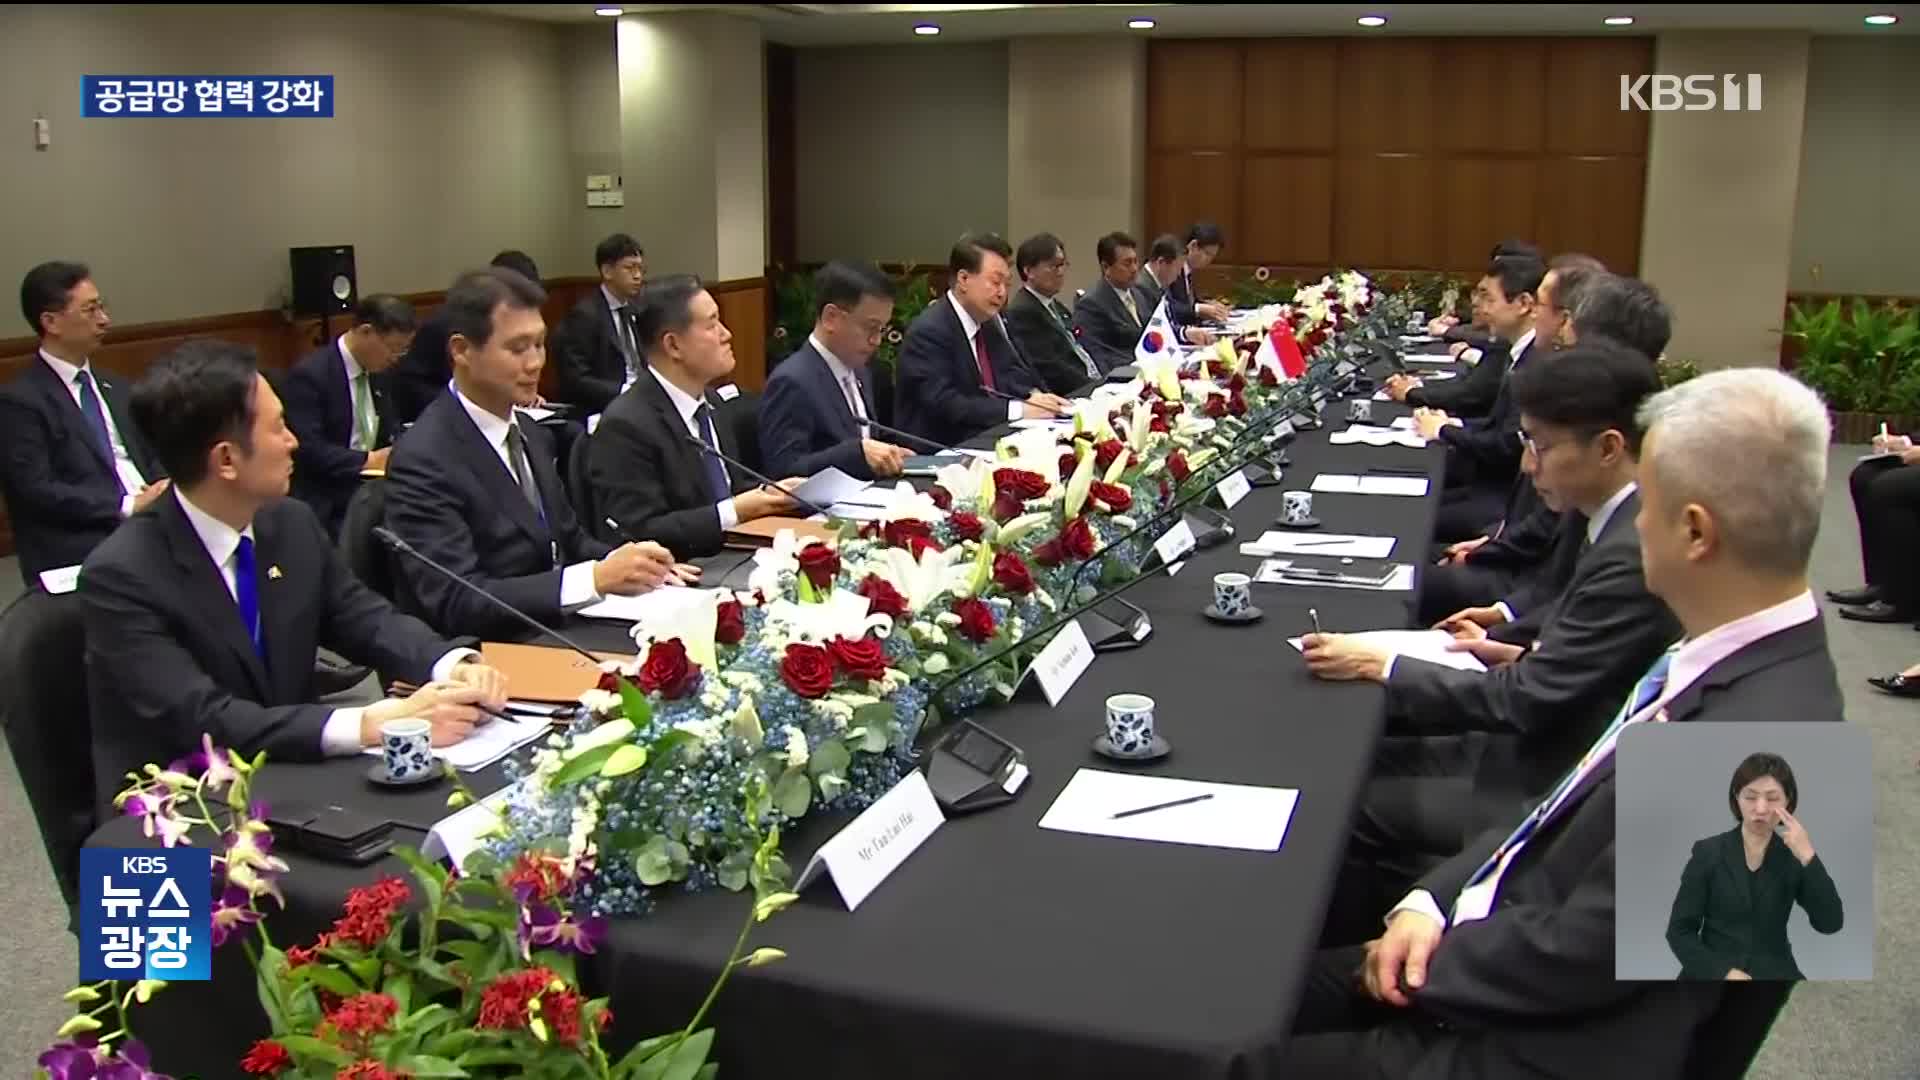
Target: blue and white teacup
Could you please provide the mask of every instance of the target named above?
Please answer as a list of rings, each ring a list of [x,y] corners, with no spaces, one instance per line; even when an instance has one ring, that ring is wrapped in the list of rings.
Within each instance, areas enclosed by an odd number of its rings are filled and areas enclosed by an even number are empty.
[[[1106,724],[1108,745],[1117,753],[1124,755],[1146,754],[1151,748],[1154,738],[1154,700],[1144,695],[1124,693],[1111,696],[1106,700]]]
[[[1347,420],[1351,422],[1367,423],[1371,421],[1371,401],[1364,399],[1348,400],[1346,414]]]
[[[388,778],[394,781],[418,780],[440,768],[431,750],[430,725],[425,719],[407,718],[387,722],[381,726],[382,750]]]
[[[1245,573],[1229,572],[1215,575],[1213,581],[1215,614],[1230,618],[1241,617],[1251,608],[1250,577]]]
[[[1292,490],[1283,492],[1282,522],[1291,525],[1298,525],[1308,522],[1313,517],[1312,492],[1304,490]]]

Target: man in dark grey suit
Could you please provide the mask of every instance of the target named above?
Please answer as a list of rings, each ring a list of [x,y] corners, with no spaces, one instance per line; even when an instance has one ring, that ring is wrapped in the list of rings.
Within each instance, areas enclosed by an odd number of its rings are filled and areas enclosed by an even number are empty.
[[[814,277],[815,325],[808,339],[771,372],[758,411],[759,444],[765,468],[773,474],[806,477],[830,466],[861,480],[898,476],[912,450],[878,438],[873,423],[875,408],[868,367],[893,314],[893,288],[884,274],[871,264],[835,261],[820,269]]]
[[[1817,395],[1779,371],[1749,368],[1710,373],[1657,395],[1643,407],[1638,529],[1646,586],[1676,613],[1686,637],[1648,667],[1555,796],[1493,827],[1429,873],[1387,913],[1383,932],[1365,945],[1322,950],[1275,1072],[1292,1077],[1632,1076],[1652,1080],[1700,1075],[1699,1050],[1724,1056],[1729,1048],[1700,1046],[1702,1021],[1733,1009],[1760,1030],[1786,998],[1786,984],[1657,984],[1614,979],[1614,744],[1624,726],[1659,719],[1667,721],[1843,720],[1842,696],[1806,571],[1822,511],[1830,421]],[[1741,466],[1768,461],[1765,471]]]
[[[1455,644],[1490,665],[1484,674],[1390,653],[1343,637],[1308,637],[1306,662],[1321,678],[1372,678],[1388,686],[1389,733],[1362,801],[1351,854],[1358,865],[1371,867],[1380,888],[1393,896],[1434,862],[1457,853],[1475,833],[1541,793],[1592,741],[1647,666],[1680,635],[1672,613],[1645,588],[1633,519],[1636,512],[1635,456],[1641,436],[1635,412],[1659,387],[1649,360],[1624,349],[1587,347],[1559,354],[1552,365],[1524,368],[1512,385],[1525,443],[1525,465],[1548,504],[1574,511],[1560,538],[1560,558],[1573,564],[1565,591],[1549,604],[1533,647],[1490,639],[1481,624],[1462,621]]]
[[[1135,239],[1125,232],[1113,232],[1101,237],[1095,246],[1102,277],[1081,296],[1073,310],[1074,326],[1080,340],[1104,373],[1134,361],[1134,350],[1158,300],[1157,294],[1150,296],[1137,283],[1141,260]]]
[[[1043,389],[1067,396],[1101,377],[1101,371],[1074,331],[1072,315],[1059,300],[1070,262],[1059,238],[1050,233],[1040,233],[1024,241],[1017,250],[1015,266],[1022,283],[1010,296],[1003,317],[1011,339],[1039,377]]]

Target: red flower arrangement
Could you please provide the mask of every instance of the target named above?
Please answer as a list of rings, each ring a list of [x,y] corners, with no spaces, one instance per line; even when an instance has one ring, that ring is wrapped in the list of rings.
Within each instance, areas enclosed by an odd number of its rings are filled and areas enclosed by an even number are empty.
[[[781,662],[780,671],[782,679],[795,694],[803,698],[816,699],[825,696],[832,687],[834,667],[832,658],[824,647],[796,642],[788,645]]]
[[[897,619],[905,617],[909,611],[907,601],[892,584],[876,575],[870,574],[856,587],[856,592],[869,600],[869,614],[884,614]]]
[[[1025,595],[1031,593],[1035,586],[1029,569],[1019,556],[1009,551],[1000,553],[995,557],[992,568],[993,581],[1008,592],[1018,595]]]
[[[797,557],[800,572],[806,576],[816,589],[829,589],[841,567],[839,555],[831,546],[819,541],[815,541],[802,548]]]
[[[868,637],[854,640],[841,637],[828,642],[826,649],[835,665],[850,678],[872,681],[884,679],[887,666],[887,658],[883,645],[878,640]]]
[[[744,606],[737,599],[728,599],[718,604],[715,637],[718,644],[737,645],[745,638]]]
[[[961,619],[959,630],[964,637],[978,644],[983,644],[993,637],[996,627],[992,609],[985,603],[975,598],[967,598],[956,602],[952,609]]]
[[[975,513],[965,511],[954,513],[949,517],[948,522],[955,535],[964,540],[980,540],[984,533],[984,524]]]

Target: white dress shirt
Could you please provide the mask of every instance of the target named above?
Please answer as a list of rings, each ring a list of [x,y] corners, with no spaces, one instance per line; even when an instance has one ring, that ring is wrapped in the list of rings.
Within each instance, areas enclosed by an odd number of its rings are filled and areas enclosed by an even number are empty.
[[[1625,501],[1637,491],[1637,482],[1630,481],[1612,496],[1589,518],[1586,531],[1586,540],[1589,545],[1596,543],[1600,535],[1615,513]],[[1502,614],[1507,622],[1515,621],[1517,617],[1513,609],[1503,600],[1494,605]]]
[[[502,466],[518,488],[520,479],[515,475],[506,443],[511,421],[499,417],[477,405],[460,393],[456,387],[453,392],[461,405],[495,453]],[[593,604],[603,598],[594,584],[594,561],[583,561],[565,567],[562,577],[560,600],[562,608],[573,608]]]
[[[855,417],[861,438],[869,437],[868,417],[857,377],[815,334],[810,334],[808,342],[823,358]]]
[[[663,376],[657,369],[649,366],[647,370],[665,391],[685,424],[688,432],[698,443],[706,444],[705,434],[695,417],[696,410],[705,403],[703,398],[697,398],[689,395]],[[730,497],[715,504],[723,531],[732,529],[739,524],[738,510],[734,499]],[[725,462],[715,458],[724,474],[729,474]],[[712,410],[709,404],[708,421],[712,422]]]
[[[958,316],[967,339],[967,352],[977,366],[979,353],[975,340],[982,328],[974,319],[955,294],[950,289],[947,299]],[[1024,403],[1019,401],[1008,401],[1008,421],[1015,421],[1024,417]]]
[[[125,442],[118,431],[112,411],[107,408],[105,393],[90,369],[90,364],[76,366],[41,349],[38,354],[60,380],[77,407],[80,407],[81,395],[76,379],[80,371],[86,370],[95,383],[95,391],[107,429],[114,459],[115,472],[123,492],[120,508],[121,517],[132,514],[135,496],[145,487],[147,482],[131,458]]]
[[[350,412],[352,416],[348,449],[364,452],[372,451],[373,447],[367,445],[362,428],[362,419],[359,413],[359,402],[354,392],[355,382],[365,372],[351,353],[346,333],[336,339],[336,347],[343,360],[343,366],[349,392]],[[368,406],[372,408],[370,383],[368,393]]]
[[[173,493],[202,545],[217,568],[230,596],[238,603],[235,560],[242,536],[253,540],[253,526],[238,531],[194,505],[185,495],[175,488]],[[361,733],[362,707],[334,709],[323,727],[322,750],[326,756],[341,756],[360,752],[363,748]],[[433,666],[431,678],[435,681],[448,681],[454,668],[464,660],[480,658],[472,649],[457,648],[440,657]],[[265,614],[262,610],[260,616],[264,624]]]

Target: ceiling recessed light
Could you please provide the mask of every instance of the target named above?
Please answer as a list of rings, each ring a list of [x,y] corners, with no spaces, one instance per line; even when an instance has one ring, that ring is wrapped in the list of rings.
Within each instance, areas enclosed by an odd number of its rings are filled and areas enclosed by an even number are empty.
[[[938,25],[929,23],[924,23],[914,26],[914,34],[922,36],[934,36],[940,33],[941,29]]]
[[[617,17],[624,14],[624,9],[620,7],[602,6],[604,7],[597,7],[594,12],[597,16],[608,17]]]
[[[1386,17],[1375,15],[1368,15],[1357,18],[1358,25],[1369,28],[1376,28],[1386,25],[1387,21]]]
[[[1150,30],[1155,28],[1156,24],[1155,20],[1148,18],[1136,18],[1130,20],[1127,24],[1130,29],[1141,30]]]
[[[1633,25],[1635,20],[1630,16],[1613,16],[1604,19],[1604,24],[1608,26],[1621,27]]]
[[[1875,14],[1866,16],[1864,20],[1866,24],[1874,26],[1891,26],[1898,22],[1898,16],[1893,14]]]

